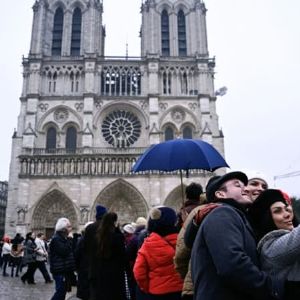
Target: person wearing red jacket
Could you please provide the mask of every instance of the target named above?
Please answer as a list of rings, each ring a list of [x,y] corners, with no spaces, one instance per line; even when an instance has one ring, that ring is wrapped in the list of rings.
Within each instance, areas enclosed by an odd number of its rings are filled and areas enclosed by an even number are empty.
[[[140,289],[147,294],[147,299],[180,300],[181,296],[183,281],[175,269],[173,260],[175,253],[177,234],[178,236],[176,225],[177,219],[176,212],[171,208],[163,206],[153,208],[150,212],[148,222],[148,231],[150,234],[145,240],[142,246],[138,252],[137,258],[134,267],[134,275]]]

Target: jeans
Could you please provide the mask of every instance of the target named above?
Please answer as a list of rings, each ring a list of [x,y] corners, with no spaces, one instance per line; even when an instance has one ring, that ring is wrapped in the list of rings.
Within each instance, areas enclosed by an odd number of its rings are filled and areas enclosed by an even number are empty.
[[[51,300],[65,300],[66,292],[65,284],[65,280],[63,275],[53,275],[53,279],[55,280],[55,292]]]

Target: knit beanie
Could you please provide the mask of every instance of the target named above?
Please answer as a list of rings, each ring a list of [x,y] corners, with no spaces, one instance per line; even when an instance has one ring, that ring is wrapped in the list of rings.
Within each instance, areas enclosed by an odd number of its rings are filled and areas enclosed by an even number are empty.
[[[164,228],[169,227],[175,227],[175,225],[177,221],[177,216],[175,210],[169,207],[163,206],[159,206],[161,207],[156,207],[152,208],[149,214],[148,225],[148,231],[151,232],[157,232]]]
[[[276,189],[267,189],[260,194],[251,206],[248,211],[249,219],[259,239],[269,232],[278,229],[275,224],[273,220],[270,208],[275,202],[281,202],[287,205],[291,204],[286,200],[286,194],[284,195],[280,190]]]
[[[135,227],[140,227],[144,226],[144,228],[147,224],[147,222],[146,218],[142,217],[138,217],[135,222],[130,223]]]
[[[96,207],[96,220],[100,220],[105,213],[107,213],[107,211],[106,207],[103,206],[99,204]]]

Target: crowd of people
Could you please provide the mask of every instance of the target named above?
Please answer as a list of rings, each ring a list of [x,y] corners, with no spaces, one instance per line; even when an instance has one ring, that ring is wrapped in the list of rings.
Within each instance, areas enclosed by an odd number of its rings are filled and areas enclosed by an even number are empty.
[[[181,299],[210,300],[244,300],[275,299],[289,300],[300,299],[300,230],[288,195],[277,189],[270,189],[266,180],[261,176],[248,177],[244,172],[231,172],[221,176],[211,177],[205,188],[205,194],[200,184],[192,183],[186,187],[186,200],[178,212],[168,206],[158,206],[151,208],[147,218],[141,216],[129,223],[120,225],[116,213],[99,204],[96,207],[95,221],[86,223],[82,234],[72,234],[72,223],[66,218],[57,219],[54,235],[48,244],[42,232],[36,235],[30,231],[23,239],[18,233],[12,240],[7,236],[3,238],[1,264],[3,276],[20,276],[23,283],[34,284],[34,272],[39,269],[47,283],[53,282],[45,264],[49,264],[50,272],[55,283],[55,289],[52,300],[63,300],[74,285],[77,289],[76,294],[79,299],[88,300],[177,300]],[[26,266],[26,272],[21,271]]]

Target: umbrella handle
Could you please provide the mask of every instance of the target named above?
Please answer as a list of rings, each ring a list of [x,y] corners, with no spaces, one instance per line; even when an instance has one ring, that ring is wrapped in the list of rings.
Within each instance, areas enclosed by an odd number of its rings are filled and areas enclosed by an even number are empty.
[[[184,195],[183,184],[182,171],[180,168],[180,173],[181,185],[182,199],[182,205],[184,205]]]

